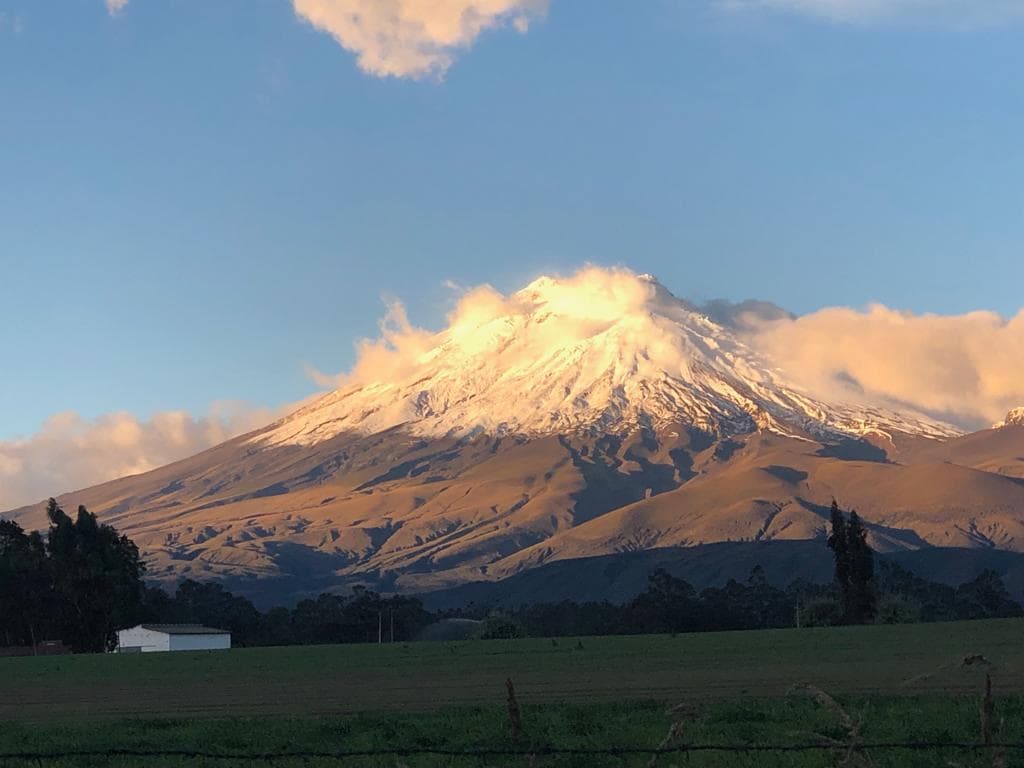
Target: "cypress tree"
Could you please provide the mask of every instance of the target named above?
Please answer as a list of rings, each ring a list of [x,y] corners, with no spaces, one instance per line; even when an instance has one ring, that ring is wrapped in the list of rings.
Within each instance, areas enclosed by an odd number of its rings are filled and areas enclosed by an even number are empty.
[[[848,621],[851,602],[851,567],[848,534],[846,520],[839,508],[837,501],[833,499],[831,510],[831,533],[826,543],[833,553],[835,564],[835,582],[840,594],[841,603],[843,608],[844,621]]]
[[[877,598],[874,574],[874,554],[866,540],[867,531],[856,512],[852,510],[847,527],[847,549],[849,558],[850,604],[847,613],[852,623],[868,623],[874,620],[877,610]]]

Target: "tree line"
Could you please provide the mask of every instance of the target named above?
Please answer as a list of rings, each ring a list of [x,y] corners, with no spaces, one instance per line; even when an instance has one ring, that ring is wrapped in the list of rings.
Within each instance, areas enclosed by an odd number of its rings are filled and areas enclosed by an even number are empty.
[[[299,602],[294,608],[279,607],[262,613],[250,601],[213,582],[182,581],[172,594],[144,582],[145,566],[136,545],[80,505],[74,520],[51,498],[46,509],[50,528],[45,536],[38,532],[27,533],[14,521],[0,520],[0,647],[35,646],[45,640],[60,640],[76,652],[104,652],[115,647],[117,630],[143,623],[175,623],[202,624],[230,630],[234,645],[276,645],[410,640],[435,619],[417,599],[401,596],[386,597],[358,587],[349,595],[326,594]]]
[[[626,604],[567,601],[524,605],[510,610],[493,611],[482,605],[446,613],[451,617],[475,618],[483,622],[481,634],[492,637],[670,633],[881,623],[910,623],[1024,616],[1024,608],[1014,600],[997,572],[989,570],[956,587],[925,580],[895,562],[883,561],[876,567],[875,556],[867,542],[867,530],[855,510],[846,516],[834,500],[831,510],[830,533],[826,540],[834,560],[834,578],[831,584],[816,584],[799,578],[783,589],[769,584],[762,566],[755,566],[746,581],[729,580],[725,585],[697,591],[690,583],[659,568],[649,576],[647,588]]]
[[[661,569],[650,574],[646,589],[627,603],[561,601],[556,603],[535,603],[498,611],[479,605],[446,612],[444,618],[474,618],[482,622],[479,637],[542,637],[674,633],[839,625],[854,623],[910,623],[1024,616],[1024,610],[1012,597],[997,573],[989,570],[956,587],[926,581],[896,563],[882,562],[878,576],[878,610],[870,622],[850,622],[837,587],[797,580],[783,589],[769,584],[761,567],[757,565],[745,581],[730,580],[724,585],[698,591],[688,582]]]
[[[13,521],[0,521],[0,646],[35,646],[43,640],[61,640],[77,652],[100,652],[112,649],[118,629],[141,623],[198,623],[230,630],[234,645],[282,645],[411,640],[440,619],[475,618],[477,637],[558,636],[664,633],[869,623],[896,623],[1022,616],[1024,612],[995,572],[988,571],[956,587],[927,581],[894,563],[884,561],[877,567],[863,524],[855,512],[845,515],[834,502],[828,543],[836,565],[832,584],[819,584],[798,580],[781,589],[769,583],[761,566],[755,567],[747,579],[701,590],[661,569],[651,573],[646,589],[627,603],[589,602],[535,603],[501,611],[480,604],[438,613],[428,612],[416,597],[386,596],[357,586],[349,595],[327,594],[264,612],[216,582],[182,581],[172,594],[144,583],[145,567],[135,544],[80,506],[74,520],[52,499],[46,508],[50,525],[47,534],[25,532]]]
[[[13,521],[0,520],[0,629],[4,646],[35,645],[44,640],[60,639],[76,651],[98,651],[108,649],[113,631],[133,619],[142,603],[144,566],[135,543],[109,526],[99,524],[95,516],[80,506],[74,520],[52,499],[48,503],[49,532],[45,537],[38,532],[27,533]]]

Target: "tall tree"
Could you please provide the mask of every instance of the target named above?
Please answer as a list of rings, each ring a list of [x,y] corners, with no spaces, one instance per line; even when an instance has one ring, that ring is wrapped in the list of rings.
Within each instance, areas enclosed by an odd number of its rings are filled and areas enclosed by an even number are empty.
[[[648,576],[648,589],[634,598],[627,607],[626,626],[633,632],[680,632],[691,631],[699,626],[701,606],[696,591],[686,580],[673,577],[666,570],[658,568]]]
[[[0,645],[28,645],[35,648],[40,641],[48,638],[52,628],[51,617],[53,606],[50,576],[43,539],[38,533],[26,534],[18,524],[12,521],[0,520]]]
[[[76,651],[104,651],[112,648],[117,628],[135,623],[142,617],[144,589],[142,578],[145,569],[135,544],[110,526],[99,524],[95,516],[81,505],[74,522],[53,499],[49,499],[47,511],[50,523],[47,545],[55,595],[61,606],[59,619],[63,639]]]
[[[862,624],[873,622],[877,612],[877,595],[874,570],[874,554],[867,542],[867,531],[856,511],[852,510],[846,527],[847,537],[847,548],[849,559],[850,601],[846,612],[850,623]]]
[[[835,564],[834,579],[839,592],[844,615],[848,615],[847,609],[851,602],[851,567],[847,527],[845,518],[838,505],[837,501],[833,499],[830,516],[831,526],[831,532],[827,541],[828,547],[832,550]]]

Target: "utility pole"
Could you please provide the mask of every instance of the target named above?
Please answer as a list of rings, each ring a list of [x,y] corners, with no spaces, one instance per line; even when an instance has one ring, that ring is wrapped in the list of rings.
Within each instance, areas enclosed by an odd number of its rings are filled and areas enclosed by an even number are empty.
[[[379,609],[378,614],[378,644],[382,644],[382,610]]]
[[[390,609],[390,642],[393,643],[395,639],[394,632],[394,609],[392,606]]]

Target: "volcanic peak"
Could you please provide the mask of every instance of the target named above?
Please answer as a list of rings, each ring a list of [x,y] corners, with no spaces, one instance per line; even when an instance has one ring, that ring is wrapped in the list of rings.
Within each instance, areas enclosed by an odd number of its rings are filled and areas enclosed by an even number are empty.
[[[363,342],[357,366],[341,387],[252,438],[258,443],[312,445],[342,433],[373,434],[399,426],[418,436],[462,435],[481,431],[493,434],[559,434],[582,431],[617,433],[685,424],[719,436],[764,429],[794,436],[814,437],[900,432],[946,438],[958,431],[915,414],[899,414],[878,408],[821,402],[786,382],[783,374],[733,330],[719,324],[675,296],[650,275],[592,267],[567,278],[542,277],[507,297],[487,286],[466,292],[448,317],[448,327],[436,333],[410,327],[400,307],[395,308],[379,342]]]

